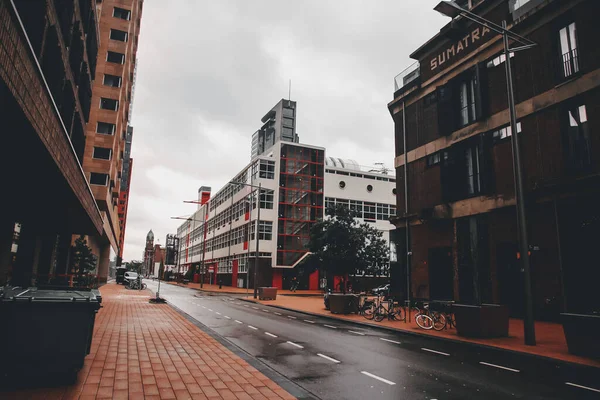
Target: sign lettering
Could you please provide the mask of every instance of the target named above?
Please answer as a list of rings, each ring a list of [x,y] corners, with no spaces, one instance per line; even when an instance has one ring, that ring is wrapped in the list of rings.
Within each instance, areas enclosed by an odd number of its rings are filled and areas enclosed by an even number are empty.
[[[430,70],[433,71],[440,67],[446,62],[450,62],[451,58],[457,57],[471,45],[475,45],[478,41],[482,40],[485,36],[491,33],[490,29],[484,26],[482,27],[478,27],[469,34],[440,53],[430,61]]]

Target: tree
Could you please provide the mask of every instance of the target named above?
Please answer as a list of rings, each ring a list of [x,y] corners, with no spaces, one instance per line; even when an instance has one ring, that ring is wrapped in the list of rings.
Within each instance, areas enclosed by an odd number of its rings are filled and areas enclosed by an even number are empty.
[[[329,274],[336,275],[355,274],[359,272],[380,275],[388,271],[389,259],[389,248],[383,237],[383,233],[366,223],[361,223],[355,219],[355,213],[343,205],[338,205],[337,207],[328,209],[328,213],[331,217],[319,221],[312,227],[308,246],[312,254],[306,263],[317,264]]]
[[[136,272],[140,275],[142,271],[143,261],[133,260],[129,262],[127,266],[128,271]]]
[[[87,244],[86,238],[82,235],[76,239],[75,243],[72,247],[71,268],[71,273],[77,276],[79,285],[81,285],[83,278],[96,269],[97,261],[97,256],[93,254],[92,249]]]

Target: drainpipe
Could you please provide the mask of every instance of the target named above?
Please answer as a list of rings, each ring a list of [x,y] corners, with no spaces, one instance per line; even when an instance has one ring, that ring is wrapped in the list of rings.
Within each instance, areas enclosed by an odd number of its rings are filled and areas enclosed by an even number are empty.
[[[408,166],[406,132],[405,101],[402,102],[402,108],[403,141],[404,157],[404,189],[405,211],[405,216],[406,232],[405,236],[406,240],[406,280],[407,290],[406,294],[408,303],[408,322],[411,322],[411,309],[410,305],[411,299],[411,260],[412,252],[410,246],[410,225],[408,219],[409,208],[408,176],[407,168]]]

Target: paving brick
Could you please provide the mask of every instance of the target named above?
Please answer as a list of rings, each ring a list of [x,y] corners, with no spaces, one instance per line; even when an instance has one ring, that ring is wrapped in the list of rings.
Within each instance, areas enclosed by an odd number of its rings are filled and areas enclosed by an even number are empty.
[[[78,376],[78,382],[73,386],[43,390],[2,393],[2,398],[29,399],[94,399],[107,398],[136,400],[141,399],[245,399],[294,399],[286,391],[198,328],[167,305],[153,305],[148,303],[149,291],[146,297],[134,294],[120,286],[109,284],[100,288],[103,298],[103,307],[97,315],[91,352]]]

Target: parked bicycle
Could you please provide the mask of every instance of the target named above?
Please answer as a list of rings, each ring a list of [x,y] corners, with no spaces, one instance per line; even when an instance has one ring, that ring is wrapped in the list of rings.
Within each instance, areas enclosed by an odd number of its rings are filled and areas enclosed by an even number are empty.
[[[374,321],[381,322],[386,316],[388,320],[405,320],[404,308],[398,305],[393,299],[389,299],[389,300],[385,302],[381,302],[377,307],[374,312]],[[385,304],[386,304],[387,302],[387,308]]]
[[[134,290],[142,290],[147,288],[147,284],[143,283],[141,277],[137,277],[139,278],[130,279],[126,288]]]

